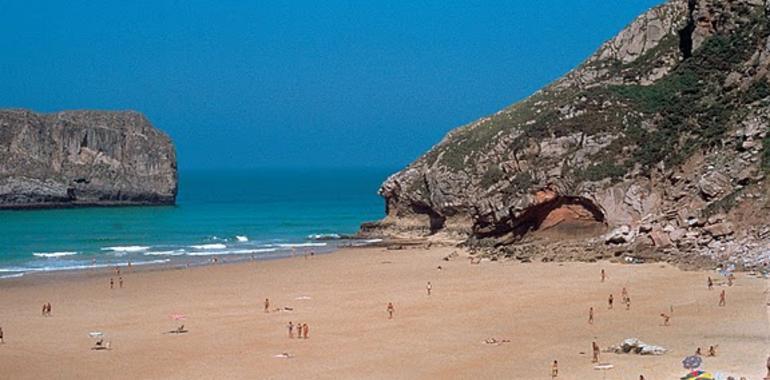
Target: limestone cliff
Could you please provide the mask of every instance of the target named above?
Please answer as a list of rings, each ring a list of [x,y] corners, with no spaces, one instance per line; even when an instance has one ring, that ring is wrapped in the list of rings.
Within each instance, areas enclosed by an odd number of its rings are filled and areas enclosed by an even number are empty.
[[[362,232],[370,235],[455,237],[504,255],[528,259],[541,254],[552,260],[571,255],[521,249],[540,231],[562,228],[581,241],[574,246],[600,248],[596,258],[608,254],[636,257],[653,251],[656,257],[720,260],[750,267],[770,262],[770,203],[764,177],[770,166],[770,142],[767,134],[770,117],[770,47],[769,4],[766,0],[672,0],[640,16],[575,70],[522,101],[461,128],[455,129],[423,156],[387,180],[379,191],[386,201],[387,216],[379,222],[363,224]]]
[[[0,208],[30,208],[99,205],[147,205],[174,204],[177,191],[176,159],[173,144],[167,135],[153,127],[143,115],[135,112],[69,111],[50,114],[40,114],[25,110],[0,110]]]

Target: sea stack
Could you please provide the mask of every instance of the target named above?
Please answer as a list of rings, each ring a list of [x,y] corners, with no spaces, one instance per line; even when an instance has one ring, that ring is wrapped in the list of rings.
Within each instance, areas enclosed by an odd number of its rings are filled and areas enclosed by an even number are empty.
[[[0,110],[0,209],[14,209],[91,206],[158,205],[174,205],[177,192],[177,167],[175,151],[172,141],[165,133],[153,127],[147,118],[138,112],[70,111],[42,114],[26,110]]]

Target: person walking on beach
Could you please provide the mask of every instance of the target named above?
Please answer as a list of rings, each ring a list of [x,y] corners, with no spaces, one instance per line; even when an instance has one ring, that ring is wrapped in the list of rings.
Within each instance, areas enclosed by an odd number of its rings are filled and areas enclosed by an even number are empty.
[[[389,315],[388,319],[392,319],[395,309],[393,304],[391,303],[393,302],[389,302],[387,306],[387,311]]]
[[[589,313],[588,322],[589,324],[593,324],[594,320],[594,311],[593,307],[590,307],[589,309]]]
[[[630,297],[628,297],[625,299],[625,303],[626,307],[625,310],[628,311],[630,310],[631,304]]]
[[[719,304],[717,304],[721,307],[726,306],[726,294],[724,288],[720,293],[719,300]]]
[[[712,290],[713,288],[713,281],[711,277],[709,276],[707,280],[707,286],[708,290]]]
[[[558,377],[558,361],[556,360],[554,360],[552,364],[551,371],[551,378],[554,379]]]
[[[294,337],[294,326],[292,322],[290,320],[287,326],[288,328],[288,334],[290,339],[293,339]]]
[[[0,343],[4,343],[4,335],[2,327],[0,327]],[[769,358],[768,365],[769,370],[770,368],[770,360]]]
[[[123,288],[123,281],[122,277],[123,276],[119,277],[119,288]]]
[[[608,298],[608,309],[612,310],[613,308],[614,298],[612,294],[610,294]]]
[[[302,334],[304,339],[308,339],[309,328],[307,324],[305,323],[303,323],[302,328]]]
[[[602,283],[605,282],[606,278],[606,273],[604,269],[601,269],[601,281]]]
[[[45,314],[50,317],[52,314],[52,307],[50,302],[48,302],[45,307]]]
[[[429,296],[431,295],[432,285],[430,281],[428,281],[427,284],[426,289],[428,297]]]
[[[592,363],[598,363],[599,361],[599,354],[600,350],[598,345],[594,340],[592,343]]]
[[[269,298],[266,298],[264,302],[264,312],[267,313],[269,312],[269,308],[270,304]]]
[[[628,292],[626,288],[627,287],[623,287],[621,293],[622,299],[624,300],[628,298]]]
[[[110,278],[110,289],[114,289],[114,279],[112,278]]]
[[[46,304],[43,304],[42,308],[41,315],[45,317],[46,316],[47,306]]]

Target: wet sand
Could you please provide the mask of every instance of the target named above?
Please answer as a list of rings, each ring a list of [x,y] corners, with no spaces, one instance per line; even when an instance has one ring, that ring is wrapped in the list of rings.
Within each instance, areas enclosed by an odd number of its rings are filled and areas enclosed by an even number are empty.
[[[355,248],[327,255],[123,274],[125,288],[109,290],[110,271],[14,279],[0,282],[0,322],[7,342],[0,346],[0,378],[24,379],[59,378],[162,379],[265,378],[273,379],[450,378],[549,379],[551,361],[560,361],[560,379],[602,379],[602,374],[592,368],[590,353],[592,339],[603,348],[631,337],[668,348],[669,353],[656,357],[602,353],[600,361],[614,364],[606,379],[673,379],[685,374],[680,361],[700,346],[719,345],[717,358],[704,357],[705,369],[761,380],[770,346],[766,281],[738,273],[736,285],[706,290],[706,272],[686,272],[661,264],[627,265],[603,263],[549,263],[485,262],[472,266],[465,258],[447,262],[440,259],[456,249],[440,248],[389,251],[381,248]],[[290,321],[309,324],[309,339],[288,339],[286,325]],[[113,349],[95,352],[88,331],[104,331]],[[166,334],[178,325],[168,315],[185,313],[187,334]],[[269,297],[273,307],[291,307],[293,311],[263,313],[264,298]],[[622,286],[627,287],[633,304],[628,312],[619,301]],[[671,306],[675,309],[670,326],[664,328],[659,314]],[[51,301],[53,317],[41,317],[41,305]],[[717,307],[720,289],[727,289],[727,307]],[[395,319],[387,320],[386,303],[395,303]],[[587,324],[589,306],[596,308],[595,324]],[[607,297],[612,292],[616,300],[615,310],[607,310]],[[483,343],[490,338],[511,341],[497,345]],[[599,274],[603,267],[610,278],[601,284]],[[273,357],[285,351],[295,356],[289,359]],[[432,296],[425,294],[427,280],[433,284]]]

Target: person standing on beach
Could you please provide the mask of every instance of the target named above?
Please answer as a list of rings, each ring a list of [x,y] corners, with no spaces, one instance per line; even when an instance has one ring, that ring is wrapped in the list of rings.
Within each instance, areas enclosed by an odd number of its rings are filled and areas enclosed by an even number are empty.
[[[46,304],[43,304],[42,309],[41,315],[45,317],[46,316],[47,306]]]
[[[626,297],[625,302],[626,307],[625,310],[628,311],[630,310],[631,304],[630,297]]]
[[[599,361],[599,352],[600,352],[598,344],[594,341],[592,343],[592,363],[598,363]]]
[[[52,307],[50,302],[48,302],[46,306],[46,315],[50,317],[52,314]]]
[[[551,371],[551,378],[555,379],[556,378],[558,377],[558,361],[556,360],[554,360],[552,364]]]
[[[712,290],[713,288],[713,281],[711,277],[709,276],[707,280],[707,286],[708,290]]]
[[[726,294],[724,288],[720,293],[719,300],[719,304],[717,304],[721,307],[726,306]]]
[[[269,298],[266,298],[264,302],[264,312],[267,313],[269,312],[269,308],[270,304]]]
[[[114,289],[114,279],[112,278],[110,278],[110,289]]]
[[[123,276],[119,277],[119,288],[123,288],[123,281],[122,277]]]
[[[288,328],[288,330],[289,338],[292,339],[294,338],[294,326],[292,322],[290,320],[287,326]]]
[[[0,343],[4,343],[4,335],[2,327],[0,327]],[[769,358],[768,365],[769,370],[770,368],[770,360]]]
[[[601,269],[601,281],[602,283],[605,282],[606,278],[606,273],[604,269]]]
[[[307,324],[305,323],[303,323],[302,328],[302,334],[304,339],[308,339],[309,328]]]
[[[589,310],[589,315],[588,322],[589,324],[593,324],[594,320],[594,311],[593,307],[590,307]]]
[[[621,293],[621,295],[623,299],[624,300],[628,298],[628,292],[626,288],[627,287],[623,287]]]
[[[432,285],[430,281],[428,281],[427,284],[426,289],[428,297],[429,296],[431,295]]]
[[[612,310],[613,308],[614,298],[612,294],[610,294],[608,298],[608,309]]]
[[[389,315],[388,319],[392,319],[395,309],[393,304],[391,303],[393,302],[389,302],[387,306],[387,311]]]

